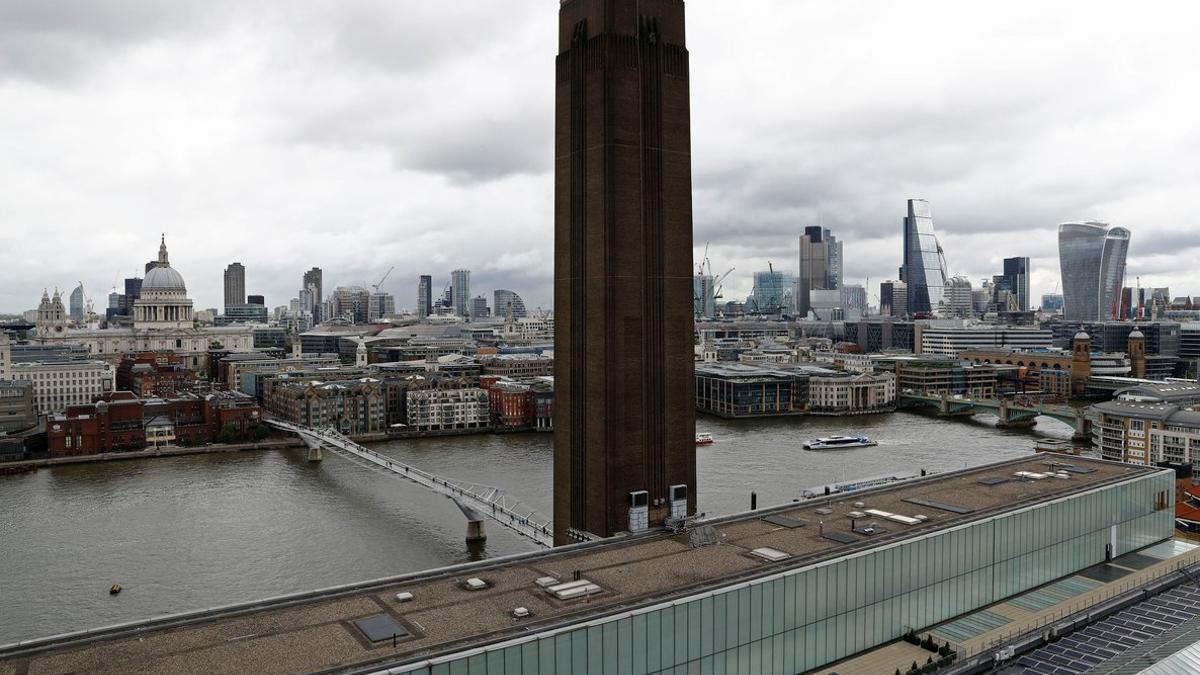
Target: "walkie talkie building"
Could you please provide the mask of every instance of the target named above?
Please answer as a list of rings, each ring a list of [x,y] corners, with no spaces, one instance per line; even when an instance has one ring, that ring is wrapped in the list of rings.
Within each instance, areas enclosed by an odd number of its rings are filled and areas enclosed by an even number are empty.
[[[1126,260],[1131,233],[1123,227],[1111,227],[1104,223],[1063,223],[1059,228],[1059,247],[1064,305],[1064,319],[1071,321],[1092,321],[1112,319],[1117,316],[1125,278]]]

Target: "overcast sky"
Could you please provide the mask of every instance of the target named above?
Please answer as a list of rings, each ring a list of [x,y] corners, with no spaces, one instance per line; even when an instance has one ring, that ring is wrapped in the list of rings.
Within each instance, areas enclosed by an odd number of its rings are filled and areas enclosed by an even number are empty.
[[[161,0],[0,0],[0,312],[34,308],[43,288],[70,290],[81,279],[101,312],[113,283],[142,269],[165,232],[173,264],[184,276],[198,308],[220,306],[223,267],[236,259],[247,267],[247,289],[277,306],[295,296],[304,269],[323,267],[326,286],[373,283],[394,265],[385,287],[412,308],[417,274],[432,273],[439,291],[454,268],[470,268],[475,295],[503,286],[520,292],[531,307],[552,305],[553,72],[557,3],[546,0],[456,0],[452,2],[357,0],[165,2]],[[796,271],[796,237],[805,225],[824,223],[845,242],[846,282],[878,281],[896,276],[906,198],[928,198],[952,273],[979,279],[999,272],[1002,257],[1031,256],[1035,296],[1054,290],[1058,277],[1056,224],[1071,220],[1100,219],[1132,230],[1128,284],[1169,285],[1174,295],[1199,294],[1200,210],[1200,55],[1194,38],[1200,10],[1194,0],[1167,2],[892,0],[691,0],[688,5],[692,69],[696,258],[708,241],[715,270],[738,269],[725,285],[727,299],[750,292],[750,273],[768,266]]]

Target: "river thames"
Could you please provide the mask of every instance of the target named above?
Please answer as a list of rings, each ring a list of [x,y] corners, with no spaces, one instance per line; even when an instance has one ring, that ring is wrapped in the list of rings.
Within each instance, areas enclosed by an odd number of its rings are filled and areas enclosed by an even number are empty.
[[[0,644],[65,632],[394,575],[476,559],[533,550],[535,545],[489,522],[487,544],[470,551],[464,542],[465,519],[450,501],[397,478],[369,471],[328,453],[324,462],[309,464],[299,449],[122,461],[57,467],[0,479]],[[698,449],[699,509],[712,516],[748,510],[751,490],[763,507],[790,501],[805,489],[836,482],[925,469],[944,471],[1029,454],[1038,437],[1071,438],[1068,426],[1044,419],[1035,430],[997,430],[991,417],[947,421],[909,413],[853,418],[788,418],[728,421],[701,415],[696,429],[713,433],[716,443]],[[529,507],[551,513],[552,438],[548,433],[431,438],[382,443],[371,448],[437,474],[502,487]],[[880,442],[878,447],[820,453],[802,451],[801,443],[817,436],[863,433]],[[119,597],[107,594],[113,582],[125,587]]]

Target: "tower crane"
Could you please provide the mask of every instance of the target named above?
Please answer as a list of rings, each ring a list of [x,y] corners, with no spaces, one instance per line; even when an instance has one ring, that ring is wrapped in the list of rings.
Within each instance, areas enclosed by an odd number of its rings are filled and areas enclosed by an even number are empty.
[[[384,282],[388,277],[394,269],[393,265],[383,276],[378,283],[372,285],[372,287],[377,295],[380,288]]]

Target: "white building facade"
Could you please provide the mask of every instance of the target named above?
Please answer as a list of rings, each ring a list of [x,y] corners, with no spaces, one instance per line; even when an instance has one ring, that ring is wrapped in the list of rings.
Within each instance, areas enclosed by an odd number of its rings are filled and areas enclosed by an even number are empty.
[[[888,412],[894,410],[896,403],[896,376],[891,373],[867,374],[861,373],[829,376],[815,376],[810,379],[809,400],[809,413],[819,415],[849,415]]]
[[[407,391],[407,421],[409,431],[446,431],[485,428],[490,424],[489,405],[489,397],[487,391],[477,388],[443,389],[430,388]]]
[[[39,416],[65,411],[67,407],[74,405],[86,405],[92,403],[96,397],[115,390],[115,368],[112,364],[101,361],[62,361],[58,362],[41,362],[13,364],[10,369],[11,379],[29,381],[33,383],[35,403]]]

